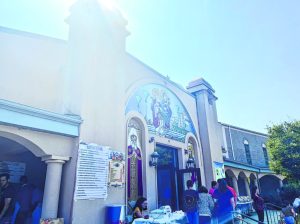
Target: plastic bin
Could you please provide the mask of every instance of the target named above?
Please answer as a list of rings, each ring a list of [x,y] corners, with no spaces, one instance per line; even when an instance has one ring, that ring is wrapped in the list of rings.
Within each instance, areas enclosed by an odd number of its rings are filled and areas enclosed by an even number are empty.
[[[125,205],[107,205],[106,208],[106,223],[104,224],[119,224],[124,222],[125,220]]]

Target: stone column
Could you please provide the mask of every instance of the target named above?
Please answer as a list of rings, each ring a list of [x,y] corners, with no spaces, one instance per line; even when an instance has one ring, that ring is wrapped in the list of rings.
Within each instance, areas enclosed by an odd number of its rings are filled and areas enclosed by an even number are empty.
[[[245,178],[244,181],[245,181],[245,185],[247,196],[251,196],[249,184],[247,178]]]
[[[47,165],[47,169],[45,185],[44,192],[42,210],[42,218],[57,218],[58,205],[59,201],[60,187],[61,182],[62,170],[63,164],[67,161],[60,159],[46,159],[44,160]]]
[[[238,187],[237,180],[235,177],[232,177],[233,184],[233,188],[234,188],[237,194],[238,197],[239,195],[239,191]]]

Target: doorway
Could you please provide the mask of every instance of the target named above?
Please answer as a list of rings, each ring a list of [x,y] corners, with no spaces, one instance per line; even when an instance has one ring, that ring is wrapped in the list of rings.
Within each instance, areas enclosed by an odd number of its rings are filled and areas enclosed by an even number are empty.
[[[158,202],[158,207],[166,205],[170,205],[173,211],[178,210],[178,199],[177,194],[178,196],[177,182],[176,171],[178,168],[178,154],[177,149],[170,147],[162,145],[156,145],[156,150],[159,154],[159,158],[157,166],[157,180]]]

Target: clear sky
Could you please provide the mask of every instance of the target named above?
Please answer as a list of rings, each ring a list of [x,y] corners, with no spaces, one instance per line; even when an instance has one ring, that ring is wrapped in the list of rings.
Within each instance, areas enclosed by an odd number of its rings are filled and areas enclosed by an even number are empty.
[[[116,0],[128,21],[128,28],[131,33],[127,40],[127,51],[162,74],[167,75],[174,81],[185,87],[192,80],[197,77],[203,77],[216,89],[218,116],[220,121],[245,128],[262,132],[266,132],[265,127],[270,124],[300,118],[300,0],[294,0],[168,0]],[[59,38],[67,39],[68,27],[64,22],[71,0],[0,0],[0,26],[8,27]]]

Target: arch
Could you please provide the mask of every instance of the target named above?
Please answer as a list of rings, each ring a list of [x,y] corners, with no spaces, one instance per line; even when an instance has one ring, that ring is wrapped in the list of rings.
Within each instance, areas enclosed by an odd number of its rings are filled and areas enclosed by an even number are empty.
[[[236,188],[235,184],[234,181],[235,183],[237,179],[234,173],[231,169],[226,169],[225,174],[226,180],[228,185],[233,188]]]
[[[147,84],[138,88],[129,98],[126,105],[126,114],[131,111],[136,111],[142,115],[146,121],[149,131],[152,134],[175,140],[181,142],[185,142],[186,135],[190,132],[196,135],[196,132],[191,118],[187,110],[176,94],[169,89],[159,84]]]
[[[281,180],[278,176],[268,174],[263,176],[259,179],[260,190],[261,195],[268,201],[275,203],[280,200],[279,191],[281,187]]]
[[[248,182],[246,174],[242,171],[241,171],[238,176],[237,182],[239,191],[239,196],[245,196],[249,195],[249,189]]]
[[[249,177],[249,182],[250,180],[249,186],[251,190],[254,186],[256,186],[258,187],[257,179],[255,174],[251,173]]]
[[[193,150],[192,155],[195,160],[196,166],[200,167],[200,159],[202,159],[201,154],[200,148],[198,143],[195,137],[190,133],[188,133],[186,137],[186,141],[185,142],[186,146],[185,153],[185,161],[183,162],[186,162],[188,158],[189,154],[189,146],[193,145],[192,146]],[[187,149],[187,153],[186,151]]]
[[[127,120],[126,124],[126,139],[127,145],[126,143],[127,148],[126,152],[127,164],[127,190],[126,192],[128,200],[137,200],[137,198],[145,195],[146,177],[145,179],[146,174],[145,169],[146,171],[146,161],[145,138],[145,127],[142,120],[137,117],[132,117]]]
[[[13,133],[2,131],[0,131],[0,136],[8,139],[18,143],[26,148],[36,156],[39,157],[45,156],[46,154],[41,148],[28,139],[24,138],[24,137]]]

